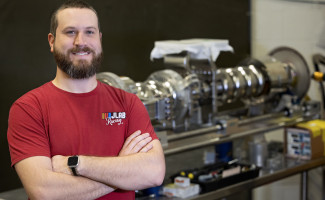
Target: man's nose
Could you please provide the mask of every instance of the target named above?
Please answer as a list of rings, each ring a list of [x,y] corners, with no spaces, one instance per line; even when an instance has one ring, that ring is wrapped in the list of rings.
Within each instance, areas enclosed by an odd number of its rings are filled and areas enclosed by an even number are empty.
[[[83,34],[79,32],[79,33],[76,34],[75,41],[74,40],[75,45],[80,46],[86,45],[86,42]]]

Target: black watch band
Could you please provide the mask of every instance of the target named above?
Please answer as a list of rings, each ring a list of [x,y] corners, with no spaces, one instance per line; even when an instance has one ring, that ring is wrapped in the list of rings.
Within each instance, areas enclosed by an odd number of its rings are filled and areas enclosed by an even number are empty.
[[[71,169],[73,173],[74,176],[78,176],[77,171],[76,173],[76,168],[75,167],[71,167]]]

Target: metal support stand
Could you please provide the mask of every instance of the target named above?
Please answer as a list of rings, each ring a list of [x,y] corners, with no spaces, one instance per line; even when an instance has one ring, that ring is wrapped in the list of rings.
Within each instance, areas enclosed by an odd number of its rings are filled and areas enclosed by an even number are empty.
[[[300,193],[300,199],[303,200],[307,200],[308,198],[308,171],[303,171],[301,174]]]
[[[324,188],[322,190],[322,199],[325,200],[325,168],[323,165],[322,170],[322,187],[320,188]]]

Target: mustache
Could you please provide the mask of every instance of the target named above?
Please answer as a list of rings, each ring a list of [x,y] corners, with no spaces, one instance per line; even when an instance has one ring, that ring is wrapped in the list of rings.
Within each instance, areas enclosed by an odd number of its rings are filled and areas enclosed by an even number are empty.
[[[81,47],[83,48],[79,47],[75,47],[73,48],[68,50],[69,53],[85,52],[90,52],[94,54],[95,54],[95,51],[92,49],[88,47]]]

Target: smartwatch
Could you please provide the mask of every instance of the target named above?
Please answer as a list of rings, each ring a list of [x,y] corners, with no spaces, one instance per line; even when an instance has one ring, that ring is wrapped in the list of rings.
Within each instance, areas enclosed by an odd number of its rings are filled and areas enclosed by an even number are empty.
[[[79,158],[76,154],[75,156],[70,156],[68,159],[68,164],[67,162],[68,167],[72,170],[74,176],[78,176],[77,171],[76,173],[76,169],[79,164]]]

